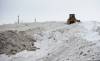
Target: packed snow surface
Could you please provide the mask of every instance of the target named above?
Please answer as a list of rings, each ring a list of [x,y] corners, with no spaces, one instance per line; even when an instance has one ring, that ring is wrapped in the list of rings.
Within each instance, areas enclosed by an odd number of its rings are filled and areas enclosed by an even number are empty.
[[[77,23],[70,25],[68,25],[62,22],[46,22],[42,23],[34,23],[24,24],[20,24],[16,25],[18,24],[6,25],[1,25],[0,28],[0,32],[8,30],[12,30],[23,31],[28,35],[32,37],[36,40],[35,45],[35,46],[39,48],[35,51],[29,51],[25,50],[18,53],[14,55],[10,55],[2,54],[0,56],[0,61],[96,61],[96,60],[100,61],[100,23],[96,22],[85,22]]]

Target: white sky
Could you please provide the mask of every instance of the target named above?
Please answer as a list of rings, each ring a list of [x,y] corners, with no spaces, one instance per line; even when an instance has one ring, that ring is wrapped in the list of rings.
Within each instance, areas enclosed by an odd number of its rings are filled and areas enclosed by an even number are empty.
[[[69,17],[67,16],[71,13],[75,13],[77,18],[81,20],[82,21],[95,20],[100,21],[100,0],[0,0],[0,24],[3,23],[13,23],[17,21],[17,16],[20,15],[20,21],[23,22],[21,21],[26,22],[34,22],[34,18],[36,17],[38,19],[36,20],[40,22],[43,21],[64,21]]]

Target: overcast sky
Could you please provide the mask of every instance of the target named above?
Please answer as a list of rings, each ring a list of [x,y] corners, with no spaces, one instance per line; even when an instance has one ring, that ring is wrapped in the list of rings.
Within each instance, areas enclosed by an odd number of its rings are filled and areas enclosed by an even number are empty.
[[[43,21],[65,21],[68,17],[69,14],[72,13],[76,14],[76,17],[81,20],[83,21],[92,20],[100,21],[100,0],[0,0],[0,24],[3,23],[13,23],[17,21],[17,17],[19,14],[20,18],[20,22],[34,22],[34,18],[36,17],[37,21],[40,21],[38,22]]]

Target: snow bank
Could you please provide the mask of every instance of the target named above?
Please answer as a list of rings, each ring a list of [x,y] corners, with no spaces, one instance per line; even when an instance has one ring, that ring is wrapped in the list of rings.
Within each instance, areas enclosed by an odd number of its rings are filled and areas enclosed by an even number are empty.
[[[99,32],[100,30],[96,28],[99,28],[97,27],[98,23],[94,22],[79,23],[78,25],[78,23],[70,25],[67,25],[63,23],[56,23],[58,22],[51,23],[47,22],[49,23],[41,23],[37,25],[36,24],[32,24],[30,25],[28,24],[26,25],[30,28],[25,29],[26,27],[25,25],[24,32],[25,30],[26,34],[31,35],[37,42],[35,44],[36,47],[41,48],[35,51],[29,51],[23,50],[25,51],[20,52],[15,55],[8,56],[3,54],[4,55],[0,55],[0,61],[5,61],[3,60],[8,61],[89,61],[89,60],[91,61],[100,60],[100,37]],[[41,31],[34,31],[35,29],[39,30]],[[21,28],[17,28],[18,30]],[[41,28],[43,29],[40,29]],[[5,59],[6,58],[8,59]]]

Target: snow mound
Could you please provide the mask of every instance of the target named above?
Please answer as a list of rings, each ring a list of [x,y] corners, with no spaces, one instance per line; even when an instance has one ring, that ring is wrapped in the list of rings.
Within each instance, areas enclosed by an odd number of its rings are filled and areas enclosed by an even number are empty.
[[[16,31],[9,30],[7,31],[1,32],[0,35],[0,54],[5,54],[3,53],[8,54],[15,54],[21,51],[26,50],[35,50],[35,49],[31,49],[34,47],[35,48],[34,46],[34,44],[35,40],[29,36],[24,33],[26,32],[22,31],[18,32]]]
[[[51,22],[47,22],[49,23],[41,23],[37,25],[35,24],[30,24],[32,25],[27,24],[28,28],[26,29],[25,30],[26,26],[25,26],[24,30],[26,33],[27,34],[34,38],[36,41],[35,46],[39,48],[41,48],[35,51],[27,51],[27,50],[20,52],[15,55],[10,55],[10,56],[3,54],[4,55],[0,55],[0,61],[97,61],[95,60],[100,61],[100,32],[98,31],[100,31],[99,27],[100,29],[99,23],[95,22],[86,22],[78,23],[70,25],[67,25],[63,23]],[[18,31],[21,28],[17,28]],[[34,27],[31,26],[35,25],[34,26]]]

